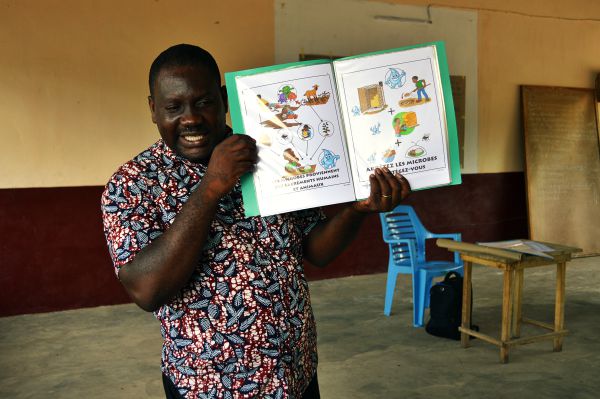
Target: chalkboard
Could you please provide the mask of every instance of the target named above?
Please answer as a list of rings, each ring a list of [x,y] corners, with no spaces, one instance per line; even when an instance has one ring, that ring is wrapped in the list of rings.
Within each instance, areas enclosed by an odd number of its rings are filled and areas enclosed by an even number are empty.
[[[521,86],[525,145],[525,158],[530,238],[537,240],[583,248],[582,256],[600,254],[600,149],[595,112],[596,104],[594,89],[590,89],[532,86]]]

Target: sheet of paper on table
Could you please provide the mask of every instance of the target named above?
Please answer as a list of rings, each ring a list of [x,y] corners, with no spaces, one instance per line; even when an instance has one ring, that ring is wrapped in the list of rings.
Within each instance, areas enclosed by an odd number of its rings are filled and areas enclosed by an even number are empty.
[[[484,246],[497,248],[509,250],[527,254],[539,256],[552,259],[554,258],[547,253],[554,251],[554,249],[542,243],[534,241],[528,240],[516,239],[518,240],[512,240],[492,242],[480,242],[477,244]]]

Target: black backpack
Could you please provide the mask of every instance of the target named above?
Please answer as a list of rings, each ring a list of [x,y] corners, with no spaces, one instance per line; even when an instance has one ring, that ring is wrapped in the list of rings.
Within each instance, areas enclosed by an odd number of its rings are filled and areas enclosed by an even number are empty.
[[[458,328],[461,324],[462,314],[462,303],[463,277],[457,272],[451,271],[446,274],[443,281],[433,285],[430,290],[430,318],[425,328],[428,333],[436,336],[448,338],[456,340],[460,340],[461,334]],[[473,329],[478,330],[477,326],[472,326]]]

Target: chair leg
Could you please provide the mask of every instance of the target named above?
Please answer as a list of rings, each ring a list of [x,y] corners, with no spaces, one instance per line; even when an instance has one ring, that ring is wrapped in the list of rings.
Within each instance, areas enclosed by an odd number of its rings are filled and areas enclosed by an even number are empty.
[[[396,283],[398,273],[389,266],[388,271],[386,286],[386,290],[384,308],[384,313],[386,316],[390,316],[392,304]]]
[[[413,273],[413,327],[422,327],[423,325],[425,300],[426,286],[427,282],[426,273],[423,271],[420,271]]]
[[[426,309],[430,307],[430,291],[432,284],[433,277],[429,277],[426,282],[424,295],[425,299],[425,304],[424,308]]]

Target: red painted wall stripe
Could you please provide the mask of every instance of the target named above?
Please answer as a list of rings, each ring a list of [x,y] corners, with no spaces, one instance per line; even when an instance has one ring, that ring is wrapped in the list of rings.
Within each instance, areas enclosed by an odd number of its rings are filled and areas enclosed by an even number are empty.
[[[0,316],[53,311],[123,303],[130,301],[114,274],[103,236],[99,200],[103,187],[58,188],[0,189]],[[515,173],[464,175],[462,185],[423,191],[413,193],[406,203],[414,206],[426,227],[433,232],[462,232],[464,241],[496,240],[527,236],[527,224],[524,175]],[[312,280],[344,276],[385,272],[387,265],[387,248],[381,240],[380,226],[377,215],[371,215],[366,220],[352,245],[328,267],[322,269],[307,266],[307,277]],[[433,258],[448,258],[450,254],[430,243]],[[339,206],[325,208],[327,214],[334,214]]]
[[[2,271],[0,275],[0,315],[43,312],[129,302],[129,298],[120,285],[112,270],[103,235],[99,200],[103,187],[0,189],[0,264]]]

